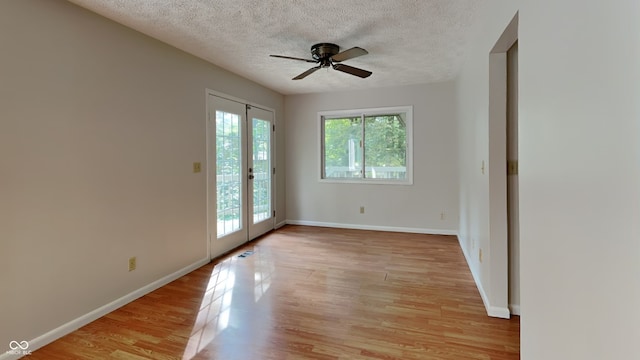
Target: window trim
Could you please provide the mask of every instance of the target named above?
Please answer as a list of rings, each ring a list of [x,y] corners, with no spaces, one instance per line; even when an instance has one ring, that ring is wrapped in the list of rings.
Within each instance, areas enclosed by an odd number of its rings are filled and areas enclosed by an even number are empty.
[[[405,106],[353,109],[340,110],[320,111],[317,113],[318,135],[318,151],[317,158],[319,162],[318,171],[318,182],[325,183],[360,184],[400,185],[413,185],[413,105],[405,105]],[[325,178],[324,139],[324,119],[328,117],[330,118],[343,117],[364,117],[380,115],[387,115],[391,113],[406,113],[406,178],[401,180],[366,178]],[[363,154],[366,150],[367,149],[363,149]]]

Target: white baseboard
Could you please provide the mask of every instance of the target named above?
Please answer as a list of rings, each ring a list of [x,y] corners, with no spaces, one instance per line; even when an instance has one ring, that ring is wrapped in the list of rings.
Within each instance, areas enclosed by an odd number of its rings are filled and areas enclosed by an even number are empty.
[[[511,314],[509,308],[505,307],[500,307],[492,306],[485,291],[482,283],[477,273],[473,269],[471,265],[470,257],[466,250],[464,245],[459,235],[458,234],[458,239],[460,247],[465,257],[469,269],[471,273],[477,288],[480,294],[488,316],[493,317],[509,319]]]
[[[42,335],[28,342],[28,351],[34,351],[74,331],[123,306],[197,269],[209,263],[210,259],[207,257],[147,285],[96,309]],[[5,353],[0,355],[0,360],[13,360],[18,359],[24,355],[18,354]]]
[[[509,305],[510,310],[512,315],[516,315],[519,316],[521,315],[520,310],[520,305],[516,305],[513,304]]]
[[[285,220],[281,222],[280,222],[275,225],[275,229],[278,229],[286,225],[287,223],[287,221]]]
[[[508,307],[501,307],[489,306],[487,312],[488,316],[498,318],[508,319],[512,316]]]
[[[395,232],[414,233],[440,235],[457,235],[457,231],[453,230],[441,229],[413,228],[403,227],[397,227],[381,226],[357,224],[332,223],[301,220],[286,220],[286,224],[324,227],[365,230],[384,231]]]

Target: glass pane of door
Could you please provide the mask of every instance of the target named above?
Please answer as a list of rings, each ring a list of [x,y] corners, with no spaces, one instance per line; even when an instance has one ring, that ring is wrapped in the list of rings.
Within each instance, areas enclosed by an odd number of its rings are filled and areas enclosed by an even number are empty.
[[[241,132],[240,116],[237,114],[216,110],[215,114],[216,128],[216,176],[217,198],[217,236],[221,237],[237,231],[242,228],[242,216],[243,218],[242,199],[243,192],[242,185],[242,165]]]
[[[249,212],[248,216],[249,222],[249,238],[253,239],[273,229],[274,224],[272,190],[273,188],[273,163],[272,159],[273,143],[273,133],[272,129],[273,119],[273,112],[254,107],[249,107],[247,114],[249,128],[248,131],[249,157],[248,161],[249,177],[248,189],[249,199]]]
[[[253,168],[253,225],[271,217],[271,147],[271,124],[269,121],[253,118],[252,126]]]
[[[213,258],[244,243],[248,240],[248,227],[250,223],[248,213],[248,205],[249,197],[247,175],[247,139],[246,104],[214,95],[209,95],[208,102],[207,138],[210,155],[208,166],[208,184],[209,188],[207,205],[208,209],[208,226],[210,230],[210,253]]]

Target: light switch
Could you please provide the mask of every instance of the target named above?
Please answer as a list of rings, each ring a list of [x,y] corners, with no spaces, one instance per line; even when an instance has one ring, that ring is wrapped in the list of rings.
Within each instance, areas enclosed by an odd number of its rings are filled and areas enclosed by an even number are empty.
[[[199,162],[194,162],[193,165],[193,173],[200,173],[201,171],[201,163]]]

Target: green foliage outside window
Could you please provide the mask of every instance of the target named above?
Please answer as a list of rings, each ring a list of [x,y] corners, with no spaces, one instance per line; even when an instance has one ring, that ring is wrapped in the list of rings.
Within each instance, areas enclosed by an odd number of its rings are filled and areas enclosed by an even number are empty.
[[[218,220],[221,221],[233,219],[240,218],[241,200],[241,155],[240,147],[241,145],[239,117],[234,114],[216,111],[216,156],[217,198]]]
[[[386,114],[382,115],[349,117],[324,118],[323,125],[323,144],[324,178],[367,178],[390,179],[406,179],[407,153],[407,129],[404,114]]]

